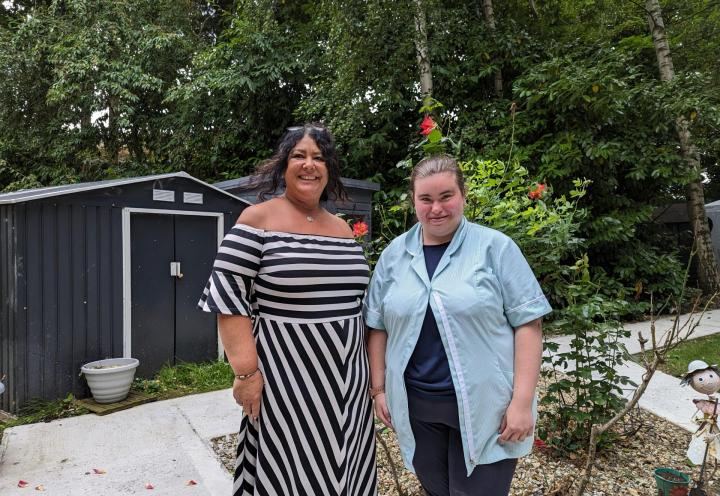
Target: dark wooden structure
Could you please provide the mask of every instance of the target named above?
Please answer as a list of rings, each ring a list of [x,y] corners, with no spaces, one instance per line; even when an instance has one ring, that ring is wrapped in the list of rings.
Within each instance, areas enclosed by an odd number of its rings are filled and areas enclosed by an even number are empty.
[[[131,356],[141,360],[137,376],[150,377],[166,362],[211,360],[221,356],[215,317],[195,308],[208,277],[219,243],[248,203],[182,172],[162,175],[50,187],[0,195],[0,375],[6,374],[7,391],[0,397],[0,409],[15,412],[32,398],[55,399],[72,392],[80,398],[88,394],[84,378],[78,377],[81,365],[101,358]]]
[[[342,213],[349,219],[365,221],[368,225],[370,234],[372,233],[372,194],[381,188],[378,184],[368,181],[346,178],[341,178],[342,182],[348,194],[349,200],[344,202],[329,200],[324,207],[332,213]],[[252,175],[216,183],[214,186],[255,204],[258,200],[258,188],[253,186]]]

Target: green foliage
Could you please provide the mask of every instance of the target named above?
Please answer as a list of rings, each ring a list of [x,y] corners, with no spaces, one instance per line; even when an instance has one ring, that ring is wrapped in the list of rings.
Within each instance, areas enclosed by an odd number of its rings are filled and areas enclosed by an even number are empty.
[[[174,131],[163,147],[172,162],[194,164],[194,173],[202,177],[224,179],[248,174],[256,163],[270,155],[275,140],[294,122],[293,111],[299,104],[308,83],[306,72],[310,72],[315,61],[309,21],[313,6],[307,2],[291,2],[278,9],[272,1],[238,1],[230,25],[223,31],[217,43],[198,53],[180,84],[168,92],[165,102],[174,106],[176,112],[167,117]]]
[[[154,379],[136,379],[133,384],[133,389],[162,398],[166,398],[212,391],[232,387],[234,374],[228,363],[223,361],[214,361],[205,363],[183,363],[173,366],[163,366]]]
[[[664,243],[651,226],[650,219],[655,206],[672,203],[685,184],[694,177],[679,155],[674,123],[676,115],[687,114],[703,99],[702,84],[676,81],[671,84],[659,82],[643,63],[642,57],[605,45],[587,51],[553,58],[534,67],[515,82],[516,93],[525,103],[524,110],[517,113],[519,153],[540,165],[534,173],[552,182],[556,190],[567,191],[571,186],[571,180],[578,175],[589,178],[593,183],[581,204],[589,212],[580,232],[588,241],[588,253],[593,263],[593,273],[602,270],[604,275],[626,286],[639,286],[661,290],[658,299],[677,293],[677,274],[683,273],[681,265],[670,260],[677,254],[669,243]],[[630,262],[637,252],[642,254],[637,263]]]
[[[570,195],[575,177],[593,181],[578,205],[584,213],[575,237],[585,239],[593,279],[601,279],[633,301],[639,286],[671,295],[679,270],[677,240],[661,237],[649,226],[653,208],[683,199],[683,185],[692,177],[679,155],[674,126],[677,115],[687,116],[707,179],[706,199],[720,199],[720,106],[718,22],[720,6],[706,0],[663,2],[677,76],[671,84],[660,84],[644,8],[633,2],[615,0],[528,2],[521,0],[494,2],[496,29],[488,29],[480,2],[446,2],[423,0],[435,98],[445,105],[430,110],[445,133],[434,132],[423,142],[417,130],[421,100],[415,43],[414,3],[350,0],[295,1],[85,0],[31,2],[19,0],[0,4],[0,190],[184,170],[207,181],[245,176],[258,161],[267,157],[285,127],[304,120],[321,120],[335,132],[345,177],[373,178],[382,185],[377,214],[389,228],[380,227],[378,249],[407,223],[407,214],[390,210],[406,190],[404,170],[393,165],[428,151],[444,149],[464,160],[516,160],[528,169],[528,176],[552,184],[553,196]],[[504,82],[498,95],[494,79],[498,70]],[[627,309],[634,314],[644,310],[641,300]]]
[[[75,0],[33,5],[30,15],[17,15],[8,29],[0,32],[0,67],[4,77],[0,78],[0,126],[6,130],[0,138],[0,156],[24,175],[32,173],[44,184],[100,179],[110,176],[109,169],[122,170],[121,163],[143,163],[142,173],[151,173],[162,159],[158,145],[166,140],[168,131],[161,123],[170,110],[163,102],[163,92],[176,81],[178,71],[189,59],[197,39],[192,29],[196,17],[192,11],[192,2],[147,1],[121,2],[105,0]],[[68,173],[56,174],[35,172],[38,167],[65,169]],[[184,6],[185,13],[176,9]]]
[[[579,226],[585,215],[584,210],[578,208],[578,202],[585,194],[590,182],[586,180],[576,180],[568,198],[564,195],[554,197],[551,189],[545,190],[546,185],[531,180],[528,171],[516,162],[509,165],[499,161],[474,160],[460,163],[466,178],[467,192],[466,216],[469,220],[499,230],[516,240],[540,280],[548,283],[559,266],[566,260],[575,256],[581,249],[583,242],[578,236]],[[538,191],[536,200],[530,197],[530,192]]]
[[[413,4],[406,2],[388,2],[357,0],[325,0],[314,13],[317,24],[325,35],[315,43],[325,48],[314,53],[316,72],[309,77],[309,92],[295,111],[299,119],[322,120],[333,130],[345,160],[345,173],[352,177],[371,177],[378,173],[392,175],[392,166],[407,155],[406,145],[418,135],[414,123],[420,121],[414,111],[420,100],[415,62]]]
[[[86,409],[76,406],[74,396],[70,393],[66,398],[54,401],[38,400],[29,401],[21,410],[17,418],[4,420],[0,421],[0,438],[2,438],[3,431],[7,428],[34,423],[45,422],[49,422],[56,419],[71,417],[88,413]]]
[[[550,382],[541,401],[539,435],[549,445],[563,453],[584,450],[589,442],[592,425],[605,423],[624,406],[623,391],[626,386],[635,386],[627,377],[619,374],[617,370],[629,357],[621,339],[629,336],[630,332],[623,329],[620,318],[626,311],[627,304],[623,299],[606,297],[602,287],[591,279],[588,257],[584,256],[573,265],[559,268],[558,274],[566,282],[563,294],[567,304],[548,326],[549,332],[572,336],[568,349],[560,349],[557,344],[546,341],[545,348],[543,376]],[[598,441],[601,446],[612,439],[607,435]]]

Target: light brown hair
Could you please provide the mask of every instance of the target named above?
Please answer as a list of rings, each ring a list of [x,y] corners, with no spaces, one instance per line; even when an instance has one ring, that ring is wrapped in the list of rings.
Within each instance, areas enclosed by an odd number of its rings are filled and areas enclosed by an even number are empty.
[[[459,167],[455,158],[444,154],[440,154],[424,158],[414,166],[410,176],[410,191],[414,197],[415,180],[441,173],[449,173],[453,174],[457,185],[464,197],[466,191],[463,172]]]

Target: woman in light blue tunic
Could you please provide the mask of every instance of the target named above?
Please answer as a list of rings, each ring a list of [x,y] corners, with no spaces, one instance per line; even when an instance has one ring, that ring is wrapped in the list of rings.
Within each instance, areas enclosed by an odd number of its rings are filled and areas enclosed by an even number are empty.
[[[443,155],[425,159],[416,165],[411,176],[411,194],[419,223],[395,240],[381,253],[365,301],[364,315],[370,331],[368,341],[371,372],[371,393],[378,418],[396,431],[405,465],[416,474],[426,492],[432,496],[460,495],[507,496],[518,458],[531,451],[536,417],[536,390],[542,354],[541,318],[552,310],[518,246],[502,233],[467,221],[464,217],[465,191],[463,176],[454,159]]]

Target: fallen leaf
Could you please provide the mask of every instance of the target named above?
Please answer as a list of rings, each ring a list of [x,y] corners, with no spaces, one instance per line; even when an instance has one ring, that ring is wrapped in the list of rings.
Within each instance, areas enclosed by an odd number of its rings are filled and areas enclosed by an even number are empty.
[[[107,471],[103,469],[93,468],[93,472],[96,474],[106,474],[107,472]]]
[[[40,485],[36,486],[35,489],[37,491],[41,491],[41,492],[46,490],[43,484]]]
[[[19,480],[17,486],[20,488],[24,488],[29,484],[28,482],[23,480]]]
[[[188,480],[188,483],[187,481],[186,485],[191,486],[197,485],[197,483],[196,481],[191,479],[192,480]]]
[[[146,483],[145,486],[146,489],[150,490],[154,489],[154,486],[150,483]]]

